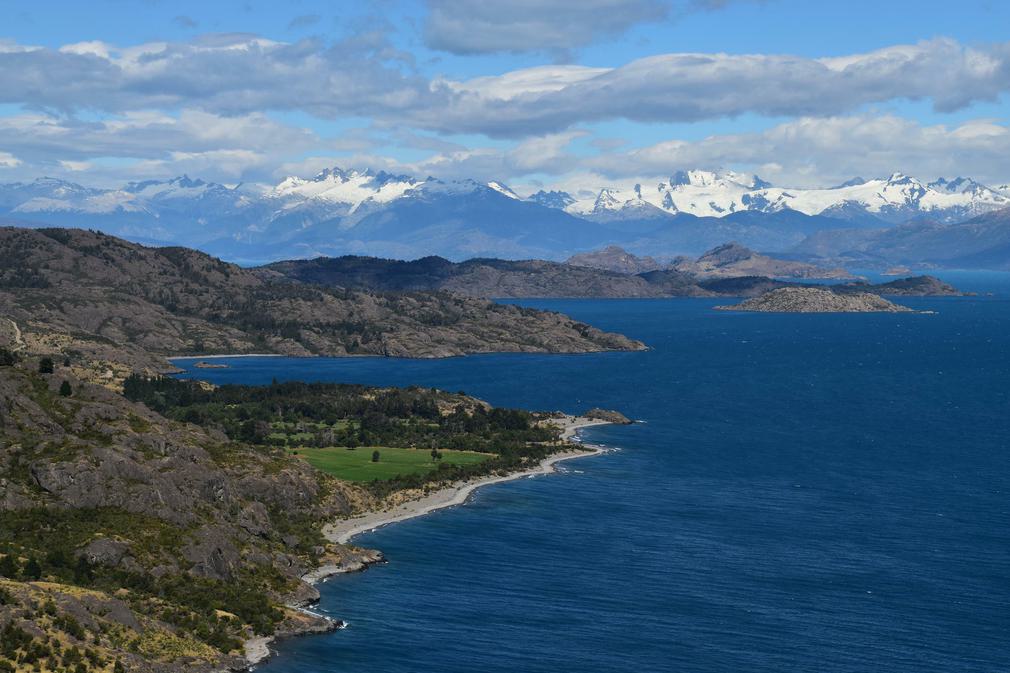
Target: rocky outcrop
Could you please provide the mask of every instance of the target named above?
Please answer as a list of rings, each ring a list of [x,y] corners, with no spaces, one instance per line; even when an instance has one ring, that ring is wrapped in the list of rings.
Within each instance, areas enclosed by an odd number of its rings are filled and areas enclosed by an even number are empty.
[[[672,263],[672,268],[685,273],[689,273],[701,279],[728,278],[747,276],[762,276],[772,278],[810,279],[824,279],[828,278],[849,279],[854,277],[843,268],[826,268],[803,262],[784,260],[761,254],[737,243],[731,242],[708,251],[696,260],[692,261],[681,258]]]
[[[599,408],[593,408],[582,415],[588,419],[605,421],[609,423],[626,425],[634,423],[633,421],[620,412],[613,410],[607,410]]]
[[[638,256],[628,252],[619,246],[608,246],[599,250],[574,255],[567,259],[565,263],[571,266],[592,268],[619,273],[633,275],[665,268],[667,266],[650,256]]]
[[[807,313],[870,312],[912,312],[909,308],[895,304],[877,295],[863,292],[841,294],[828,289],[805,287],[803,288],[779,288],[732,306],[716,306],[719,310],[769,312]]]

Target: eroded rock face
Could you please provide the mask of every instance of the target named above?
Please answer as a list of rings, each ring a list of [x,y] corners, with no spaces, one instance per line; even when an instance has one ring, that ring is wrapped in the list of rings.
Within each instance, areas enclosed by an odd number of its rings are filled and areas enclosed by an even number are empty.
[[[720,310],[770,312],[811,313],[853,312],[913,312],[907,307],[898,305],[877,295],[863,292],[841,294],[827,289],[806,287],[802,288],[780,288],[747,300],[737,305],[715,307]]]
[[[124,542],[103,537],[91,542],[79,551],[79,555],[84,557],[88,562],[94,565],[106,565],[112,567],[118,566],[127,556],[130,551],[130,545]]]

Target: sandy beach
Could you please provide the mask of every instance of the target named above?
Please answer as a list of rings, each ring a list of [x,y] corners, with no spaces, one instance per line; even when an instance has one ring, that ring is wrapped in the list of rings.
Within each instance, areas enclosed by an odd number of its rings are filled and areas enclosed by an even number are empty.
[[[397,522],[424,515],[436,510],[463,504],[474,491],[481,487],[534,475],[546,475],[555,471],[555,465],[561,461],[601,454],[604,449],[589,446],[584,450],[562,452],[550,456],[531,469],[501,476],[493,476],[452,485],[388,510],[371,512],[355,517],[337,521],[324,527],[323,533],[330,541],[342,544],[348,543],[354,536]],[[609,421],[573,416],[565,416],[555,420],[562,428],[562,440],[572,440],[581,429],[592,426],[609,424]]]

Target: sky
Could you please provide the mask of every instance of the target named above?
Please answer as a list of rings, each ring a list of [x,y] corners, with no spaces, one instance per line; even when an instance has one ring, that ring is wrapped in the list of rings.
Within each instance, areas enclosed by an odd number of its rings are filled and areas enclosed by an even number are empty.
[[[97,187],[187,175],[225,183],[275,183],[290,175],[309,177],[326,167],[363,168],[447,179],[499,180],[526,194],[541,188],[621,187],[691,169],[754,172],[777,186],[827,187],[857,176],[872,178],[899,172],[927,179],[965,175],[994,186],[1010,183],[1010,3],[988,0],[895,2],[759,0],[378,0],[371,3],[237,0],[92,0],[86,2],[0,0],[0,183],[53,176]]]

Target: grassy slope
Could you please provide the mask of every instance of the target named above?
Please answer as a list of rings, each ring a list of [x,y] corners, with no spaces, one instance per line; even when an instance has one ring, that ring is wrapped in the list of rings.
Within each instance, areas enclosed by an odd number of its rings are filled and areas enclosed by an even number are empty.
[[[388,479],[399,476],[418,474],[428,474],[438,469],[439,463],[454,465],[474,465],[488,460],[493,454],[466,451],[446,450],[441,451],[443,458],[437,462],[432,460],[429,450],[389,447],[361,447],[354,449],[340,447],[297,449],[297,454],[302,457],[314,467],[335,477],[349,481],[366,482],[378,479]],[[380,462],[372,462],[372,453],[375,449],[380,451]]]

